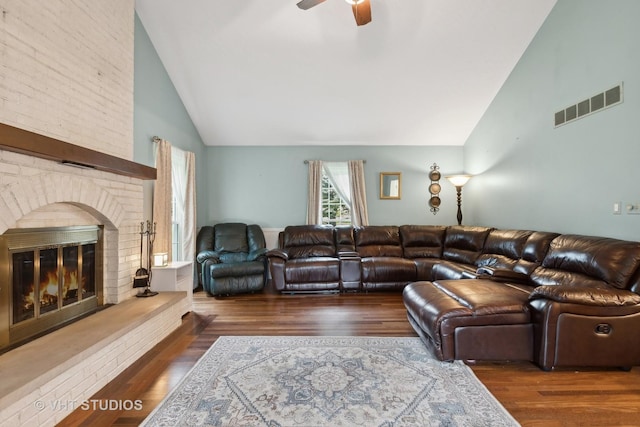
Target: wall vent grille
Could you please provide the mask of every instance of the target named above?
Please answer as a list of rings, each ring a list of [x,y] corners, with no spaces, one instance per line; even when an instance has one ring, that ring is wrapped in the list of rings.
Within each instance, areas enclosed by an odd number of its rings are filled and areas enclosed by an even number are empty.
[[[575,104],[569,106],[559,111],[554,114],[554,123],[556,128],[563,125],[602,110],[619,104],[623,102],[623,82],[614,87],[592,96]]]

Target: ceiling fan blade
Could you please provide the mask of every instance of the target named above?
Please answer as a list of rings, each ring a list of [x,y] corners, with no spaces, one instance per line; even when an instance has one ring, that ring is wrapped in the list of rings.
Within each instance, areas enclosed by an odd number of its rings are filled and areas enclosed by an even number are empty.
[[[311,8],[319,4],[324,2],[326,0],[302,0],[296,4],[301,9],[306,10]]]
[[[371,11],[370,0],[365,0],[357,4],[352,5],[352,7],[355,19],[358,26],[364,25],[371,22]]]

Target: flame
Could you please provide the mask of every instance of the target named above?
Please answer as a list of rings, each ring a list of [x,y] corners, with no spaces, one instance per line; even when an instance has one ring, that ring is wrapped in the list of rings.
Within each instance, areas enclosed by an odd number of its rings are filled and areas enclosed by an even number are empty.
[[[62,306],[79,302],[81,298],[85,298],[95,294],[94,273],[83,275],[74,259],[73,253],[70,259],[63,258],[63,265],[52,266],[48,263],[51,270],[46,269],[42,263],[39,273],[40,281],[16,283],[14,278],[14,291],[22,294],[21,302],[16,304],[17,313],[24,318],[34,317],[35,310],[41,314],[57,310],[61,301]],[[93,259],[90,253],[87,257],[87,263],[92,264]],[[36,273],[33,268],[31,273]],[[36,305],[40,308],[38,311]]]
[[[33,309],[34,305],[35,299],[34,300],[35,294],[34,285],[30,283],[29,288],[29,293],[23,296],[23,307],[24,311],[28,311],[32,309]]]
[[[58,286],[57,271],[48,271],[45,278],[40,284],[40,306],[57,304],[58,294]]]
[[[77,291],[80,286],[78,279],[78,269],[68,270],[63,267],[63,298],[65,299],[70,298],[74,300],[78,300],[78,295]]]
[[[39,299],[41,305],[51,305],[57,303],[58,295],[58,278],[57,271],[49,271],[40,283],[40,292]],[[63,295],[66,296],[71,291],[80,289],[80,282],[78,279],[78,269],[69,270],[63,267]],[[30,283],[28,293],[23,296],[23,307],[25,311],[32,309],[35,304],[35,292],[34,285]]]

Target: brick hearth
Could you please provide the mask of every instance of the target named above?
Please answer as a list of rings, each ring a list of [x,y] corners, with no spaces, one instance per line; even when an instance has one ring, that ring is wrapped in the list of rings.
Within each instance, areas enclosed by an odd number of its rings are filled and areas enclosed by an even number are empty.
[[[0,356],[0,415],[0,425],[15,426],[52,426],[59,422],[174,330],[180,326],[182,315],[190,309],[190,303],[186,292],[163,292],[153,298],[133,298],[104,310],[6,353]]]

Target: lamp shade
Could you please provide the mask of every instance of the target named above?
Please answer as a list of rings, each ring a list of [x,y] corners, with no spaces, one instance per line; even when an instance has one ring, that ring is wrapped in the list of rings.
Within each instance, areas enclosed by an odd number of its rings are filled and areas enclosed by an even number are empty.
[[[153,266],[156,267],[160,267],[167,266],[168,264],[168,253],[154,253],[153,256]]]
[[[459,175],[455,175],[447,176],[446,177],[453,185],[457,187],[461,187],[465,185],[472,176],[470,175],[463,174]]]

